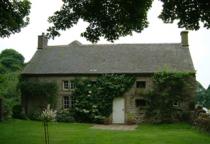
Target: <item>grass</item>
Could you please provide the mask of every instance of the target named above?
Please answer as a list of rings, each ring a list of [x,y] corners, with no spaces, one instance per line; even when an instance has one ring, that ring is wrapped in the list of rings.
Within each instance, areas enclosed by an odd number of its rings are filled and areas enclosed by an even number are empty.
[[[192,128],[190,125],[182,123],[176,124],[164,124],[160,125],[140,124],[138,128],[134,131],[118,131],[102,130],[90,129],[91,125],[89,124],[80,124],[74,123],[76,124],[60,123],[50,123],[49,129],[50,135],[50,144],[210,144],[210,135],[204,133]],[[44,144],[44,140],[42,122],[15,120],[11,120],[6,122],[0,123],[0,144]]]

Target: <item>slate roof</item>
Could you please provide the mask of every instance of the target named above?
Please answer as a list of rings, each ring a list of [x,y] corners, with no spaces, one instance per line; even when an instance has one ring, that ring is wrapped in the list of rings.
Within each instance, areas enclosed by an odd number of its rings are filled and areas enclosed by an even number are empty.
[[[42,49],[38,49],[33,57],[29,63],[25,68],[21,74],[84,74],[92,74],[115,73],[152,73],[160,71],[167,69],[175,71],[188,72],[195,72],[195,71],[190,54],[189,49],[185,47],[182,47],[180,43],[176,44],[109,44],[87,45],[83,45],[77,41],[70,43],[72,44],[61,46],[49,46]]]

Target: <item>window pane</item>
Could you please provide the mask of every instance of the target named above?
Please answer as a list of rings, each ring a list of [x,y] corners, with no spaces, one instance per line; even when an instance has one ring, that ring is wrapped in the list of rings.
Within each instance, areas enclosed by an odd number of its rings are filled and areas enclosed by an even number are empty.
[[[144,81],[137,81],[136,84],[136,88],[146,88],[146,82]]]
[[[69,87],[69,82],[67,81],[63,81],[63,89],[68,89]]]
[[[146,101],[143,99],[136,99],[135,102],[136,107],[138,107],[142,106],[142,107],[146,106]]]
[[[70,106],[70,97],[68,96],[64,96],[63,99],[63,105],[64,109],[67,108],[71,107]]]
[[[70,81],[70,89],[75,89],[75,85],[73,81]]]

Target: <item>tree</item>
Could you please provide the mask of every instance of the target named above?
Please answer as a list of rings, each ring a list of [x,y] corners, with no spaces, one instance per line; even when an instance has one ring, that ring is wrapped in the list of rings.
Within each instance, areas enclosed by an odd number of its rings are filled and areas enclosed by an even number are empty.
[[[49,18],[49,22],[54,25],[48,28],[48,36],[52,38],[60,35],[59,31],[68,29],[72,27],[77,23],[79,19],[83,19],[84,21],[89,22],[89,26],[86,29],[81,35],[91,42],[97,42],[101,36],[109,41],[113,41],[112,42],[122,36],[131,35],[133,31],[140,32],[148,26],[147,13],[152,4],[153,0],[94,0],[63,0],[63,5],[61,10],[55,12],[55,14]],[[185,28],[191,30],[198,30],[200,27],[199,22],[201,21],[204,25],[204,27],[209,28],[210,26],[210,1],[194,0],[159,0],[163,2],[163,8],[162,12],[159,17],[166,23],[171,23],[175,20],[179,20],[178,25],[181,28]]]
[[[11,115],[13,106],[19,103],[20,103],[20,92],[18,88],[17,90],[17,86],[19,78],[19,73],[15,72],[11,72],[9,73],[1,74],[0,77],[0,98],[3,98],[4,103],[3,104],[4,114],[5,118],[10,117]]]
[[[204,106],[206,102],[206,89],[197,81],[196,96],[196,103],[200,105]]]
[[[20,103],[20,92],[18,88],[17,89],[17,85],[19,81],[19,74],[22,69],[23,69],[24,65],[24,58],[21,54],[16,51],[12,49],[5,49],[7,50],[3,50],[0,54],[0,97],[2,97],[4,101],[4,106],[3,104],[4,112],[4,116],[7,117],[11,116],[11,114],[13,106],[19,103]]]
[[[206,91],[206,100],[205,107],[210,108],[210,84]]]
[[[21,28],[26,26],[29,22],[29,18],[28,16],[30,12],[30,7],[31,3],[27,0],[0,0],[0,37],[7,37],[15,33],[20,32]]]
[[[199,82],[197,82],[196,97],[196,103],[200,105],[205,107],[210,108],[210,84],[209,86],[206,90]]]
[[[0,73],[15,71],[20,70],[23,68],[24,64],[24,58],[21,54],[16,51],[12,49],[7,49],[3,51],[2,52],[0,55]]]
[[[167,23],[171,23],[175,21],[173,20],[179,20],[178,25],[181,28],[185,28],[191,30],[197,30],[201,27],[200,26],[199,22],[201,22],[205,25],[202,25],[207,28],[210,28],[210,1],[206,0],[161,0],[163,3],[163,10],[160,16],[160,17],[163,21]]]
[[[58,30],[65,30],[72,27],[73,25],[77,23],[79,19],[83,19],[84,21],[89,22],[89,26],[87,27],[85,32],[80,35],[84,36],[88,40],[92,42],[98,42],[99,38],[103,36],[109,41],[113,41],[117,39],[121,36],[125,36],[133,33],[131,31],[141,32],[144,28],[148,26],[147,16],[147,12],[151,5],[153,0],[148,0],[144,1],[140,0],[63,0],[63,5],[60,11],[55,12],[54,16],[50,17],[49,20],[50,23],[53,23],[53,26],[48,29],[48,36],[53,38],[60,35]]]

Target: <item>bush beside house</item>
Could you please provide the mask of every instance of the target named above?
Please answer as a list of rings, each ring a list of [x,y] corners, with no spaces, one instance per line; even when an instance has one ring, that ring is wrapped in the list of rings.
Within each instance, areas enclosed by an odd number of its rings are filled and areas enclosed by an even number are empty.
[[[24,80],[24,78],[21,78],[21,80],[19,86],[21,90],[22,100],[23,101],[33,100],[33,104],[29,103],[23,103],[27,105],[22,105],[22,109],[23,107],[25,109],[28,117],[33,120],[38,120],[41,118],[39,117],[41,113],[47,106],[49,104],[51,105],[54,110],[56,108],[56,104],[58,89],[57,84],[52,82],[35,82]],[[29,112],[26,111],[30,110]]]
[[[75,118],[74,118],[72,110],[68,109],[64,110],[61,110],[56,113],[56,120],[59,122],[75,122]]]
[[[193,77],[193,74],[189,73],[180,73],[160,72],[154,74],[153,79],[154,87],[152,91],[148,92],[145,96],[147,98],[148,104],[146,115],[149,121],[153,123],[166,123],[179,121],[188,120],[190,116],[191,111],[193,111],[194,107],[194,96],[195,84],[194,86],[195,81]]]
[[[195,117],[194,124],[194,125],[200,129],[205,131],[210,132],[210,114],[206,113],[203,113],[199,114],[199,115],[196,119]]]

